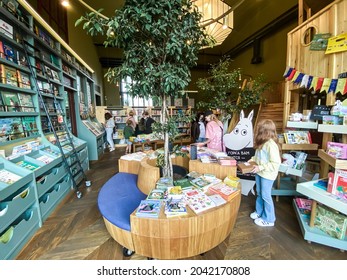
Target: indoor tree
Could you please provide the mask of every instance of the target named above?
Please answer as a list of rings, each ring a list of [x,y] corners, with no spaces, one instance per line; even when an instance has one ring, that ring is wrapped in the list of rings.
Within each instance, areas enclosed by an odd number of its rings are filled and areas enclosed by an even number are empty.
[[[191,0],[126,0],[123,8],[115,11],[115,15],[111,18],[107,18],[100,15],[100,11],[89,13],[77,20],[76,25],[83,23],[83,29],[92,36],[100,34],[107,36],[104,42],[105,47],[111,46],[121,48],[125,56],[121,66],[109,69],[106,75],[108,81],[115,83],[120,79],[129,76],[134,82],[128,86],[128,93],[134,97],[151,98],[161,104],[162,112],[160,122],[157,122],[154,128],[154,133],[161,136],[164,140],[164,149],[163,176],[172,177],[172,166],[169,148],[169,142],[175,135],[175,124],[170,120],[167,108],[167,97],[181,97],[181,92],[187,87],[191,80],[190,68],[197,64],[199,50],[204,46],[213,45],[213,39],[206,34],[204,29],[200,27],[199,23],[202,16],[197,7],[193,5]]]
[[[265,101],[262,97],[262,94],[268,89],[269,84],[265,83],[265,78],[262,74],[248,81],[246,79],[242,80],[243,74],[241,69],[235,69],[231,70],[231,66],[232,60],[227,57],[223,57],[218,63],[211,65],[211,69],[209,71],[209,77],[197,79],[197,85],[203,101],[201,101],[197,104],[198,108],[220,110],[222,114],[222,122],[232,118],[229,125],[228,132],[232,131],[239,119],[239,114],[242,110],[250,108],[253,105],[259,104]]]

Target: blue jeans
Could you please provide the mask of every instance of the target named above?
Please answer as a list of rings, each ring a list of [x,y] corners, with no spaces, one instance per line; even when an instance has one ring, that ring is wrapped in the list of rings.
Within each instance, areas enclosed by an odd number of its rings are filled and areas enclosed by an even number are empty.
[[[272,187],[274,182],[274,180],[265,179],[257,174],[255,175],[256,185],[256,190],[257,194],[256,203],[256,211],[259,216],[265,221],[270,223],[274,223],[276,219],[275,214],[275,212],[273,200],[271,194]]]

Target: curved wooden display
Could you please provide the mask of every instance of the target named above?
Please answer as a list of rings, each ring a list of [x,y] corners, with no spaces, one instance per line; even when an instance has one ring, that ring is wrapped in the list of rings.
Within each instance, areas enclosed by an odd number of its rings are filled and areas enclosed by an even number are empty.
[[[120,228],[113,224],[104,217],[103,218],[104,222],[107,230],[113,239],[121,245],[126,248],[130,250],[135,251],[134,245],[132,240],[132,236],[131,232]]]
[[[238,190],[238,194],[230,201],[223,205],[204,212],[197,215],[188,208],[188,216],[173,218],[166,218],[163,209],[158,219],[138,217],[133,213],[130,218],[132,239],[136,253],[148,257],[160,259],[178,259],[191,257],[205,252],[217,246],[226,239],[231,232],[235,224],[241,200],[241,192]]]
[[[145,194],[149,194],[152,189],[156,187],[156,183],[160,177],[160,172],[159,168],[155,166],[155,159],[151,159],[145,158],[140,163],[138,174],[137,185],[140,190]]]

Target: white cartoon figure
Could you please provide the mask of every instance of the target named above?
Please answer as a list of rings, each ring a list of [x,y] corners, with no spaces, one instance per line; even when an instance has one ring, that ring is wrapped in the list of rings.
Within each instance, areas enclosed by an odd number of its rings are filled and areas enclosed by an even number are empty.
[[[246,119],[244,113],[243,109],[240,113],[240,119],[239,121],[231,133],[228,133],[224,135],[223,140],[226,147],[231,150],[241,150],[245,148],[253,148],[253,126],[252,121],[254,113],[252,109],[247,118]]]

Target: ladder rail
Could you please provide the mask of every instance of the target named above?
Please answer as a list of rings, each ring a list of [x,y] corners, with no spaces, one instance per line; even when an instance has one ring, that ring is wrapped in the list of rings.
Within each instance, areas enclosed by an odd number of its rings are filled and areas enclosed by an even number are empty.
[[[49,86],[49,90],[53,97],[54,109],[58,117],[60,114],[63,119],[63,111],[60,104],[55,95],[53,85],[50,78],[47,73],[46,69],[46,65],[44,59],[35,55],[35,49],[38,53],[40,49],[38,49],[23,38],[23,46],[29,69],[34,81],[37,93],[38,93],[40,106],[44,111],[48,121],[48,124],[55,137],[57,145],[60,151],[65,165],[73,183],[73,187],[76,191],[78,196],[80,196],[79,185],[83,180],[87,181],[87,178],[82,166],[76,149],[64,118],[62,122],[58,122],[59,126],[59,132],[61,132],[61,126],[63,126],[65,134],[68,140],[68,145],[73,149],[65,153],[60,141],[60,137],[59,136],[63,135],[57,133],[56,128],[51,119],[50,112],[47,107],[45,103],[42,95],[42,91],[39,86],[37,75],[32,64],[32,59],[38,59],[41,65],[42,76],[43,76]],[[82,174],[82,178],[77,185],[75,178],[80,173]],[[72,172],[72,167],[78,164],[78,169],[76,173]],[[71,165],[67,160],[68,156],[75,160]],[[33,54],[29,54],[28,46],[33,49]]]

